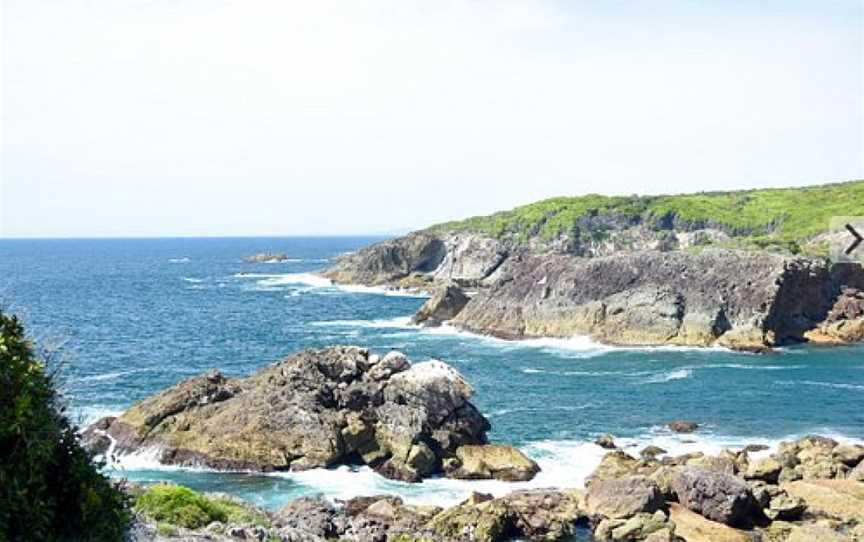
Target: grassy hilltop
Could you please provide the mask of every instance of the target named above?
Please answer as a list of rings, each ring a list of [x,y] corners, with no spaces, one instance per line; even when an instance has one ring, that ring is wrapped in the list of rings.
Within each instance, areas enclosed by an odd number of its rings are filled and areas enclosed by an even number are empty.
[[[682,195],[636,196],[614,196],[590,195],[575,197],[556,197],[486,216],[479,216],[432,226],[430,230],[440,232],[471,231],[519,243],[537,242],[544,243],[566,236],[599,240],[611,231],[637,226],[657,231],[689,231],[708,228],[722,231],[732,239],[734,244],[762,247],[781,247],[797,252],[806,241],[827,230],[831,217],[864,214],[864,181],[858,181],[799,188],[697,193]]]

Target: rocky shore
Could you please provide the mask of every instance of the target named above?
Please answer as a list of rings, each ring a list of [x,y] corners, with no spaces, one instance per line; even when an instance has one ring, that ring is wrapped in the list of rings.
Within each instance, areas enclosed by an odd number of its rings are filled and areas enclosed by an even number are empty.
[[[335,282],[427,289],[440,299],[419,312],[415,320],[435,324],[448,320],[457,328],[507,339],[586,336],[607,344],[721,346],[754,352],[796,342],[841,343],[860,341],[864,335],[864,269],[858,264],[831,264],[826,261],[766,252],[716,249],[673,250],[661,245],[639,250],[619,250],[592,257],[563,252],[539,252],[474,233],[445,233],[421,232],[376,244],[342,258],[323,274]],[[470,299],[457,289],[461,287],[478,290]]]
[[[118,455],[155,450],[160,463],[230,470],[302,470],[346,464],[367,464],[385,477],[414,483],[432,474],[472,479],[528,480],[539,470],[536,464],[512,447],[486,444],[490,425],[469,400],[474,390],[455,369],[437,360],[412,364],[403,354],[393,351],[382,357],[359,347],[335,347],[299,352],[244,379],[229,379],[216,371],[184,381],[137,404],[118,417],[103,418],[84,431],[84,442],[93,452]]]
[[[405,504],[398,496],[386,495],[354,498],[343,502],[330,502],[320,498],[300,498],[271,513],[249,506],[248,516],[262,518],[251,524],[215,522],[197,529],[157,529],[153,519],[140,514],[132,540],[267,540],[317,542],[328,540],[367,542],[438,542],[453,541],[490,542],[520,539],[543,541],[566,540],[579,532],[592,532],[596,541],[773,542],[837,541],[856,542],[864,540],[864,446],[840,444],[826,437],[811,436],[782,444],[769,456],[755,449],[725,450],[717,456],[696,453],[673,457],[645,452],[640,460],[614,448],[608,452],[583,489],[557,488],[515,491],[500,497],[475,493],[459,505],[448,508]]]

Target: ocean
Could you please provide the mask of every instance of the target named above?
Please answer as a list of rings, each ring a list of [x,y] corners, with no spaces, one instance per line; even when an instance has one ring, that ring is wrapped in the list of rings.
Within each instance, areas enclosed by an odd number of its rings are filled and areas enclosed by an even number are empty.
[[[389,481],[362,467],[273,474],[227,473],[159,466],[148,453],[124,457],[105,468],[113,475],[136,481],[171,480],[197,489],[232,493],[272,509],[298,496],[321,494],[333,498],[386,493],[402,495],[407,501],[453,505],[473,490],[500,494],[522,487],[579,487],[605,452],[592,443],[599,433],[610,433],[633,454],[650,442],[674,453],[759,443],[770,444],[814,432],[844,440],[864,441],[864,347],[789,347],[768,355],[736,353],[721,349],[608,347],[580,338],[509,342],[460,332],[451,328],[420,329],[409,324],[409,317],[425,300],[363,287],[337,287],[313,274],[344,252],[352,251],[379,239],[354,238],[238,238],[99,240],[0,240],[0,301],[4,311],[19,313],[39,347],[49,350],[73,418],[82,425],[115,413],[181,380],[217,367],[229,376],[243,376],[300,349],[338,344],[362,345],[382,354],[396,348],[415,361],[440,359],[456,367],[477,390],[473,401],[492,423],[491,440],[517,445],[540,464],[542,471],[532,482],[516,483],[432,479],[416,485]],[[698,421],[703,427],[693,435],[674,435],[663,427],[667,421],[682,418]],[[283,263],[249,264],[242,257],[264,251],[285,251],[291,259]]]

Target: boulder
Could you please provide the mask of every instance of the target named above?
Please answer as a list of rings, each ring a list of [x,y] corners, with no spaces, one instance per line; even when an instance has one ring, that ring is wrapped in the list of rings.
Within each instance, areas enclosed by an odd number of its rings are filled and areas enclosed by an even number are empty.
[[[864,482],[864,462],[858,464],[855,468],[850,471],[847,476],[848,479],[857,481]]]
[[[666,425],[670,430],[676,433],[690,433],[694,432],[699,428],[699,424],[693,421],[685,420],[676,420],[671,422]]]
[[[629,478],[592,481],[585,494],[585,508],[587,513],[594,516],[616,519],[628,518],[640,513],[652,514],[664,507],[664,500],[660,489],[655,482],[644,477],[635,476]]]
[[[695,467],[684,467],[672,482],[673,489],[681,505],[711,520],[737,527],[750,526],[761,517],[761,512],[747,484],[739,478],[719,471]]]
[[[641,513],[626,519],[617,519],[609,518],[601,520],[595,528],[594,535],[597,540],[608,541],[676,542],[675,525],[669,522],[665,513],[659,510],[653,514]]]
[[[286,527],[324,538],[330,538],[338,535],[333,522],[337,512],[332,505],[322,498],[302,497],[291,501],[277,511],[274,516],[274,524],[279,527]]]
[[[675,525],[675,534],[688,542],[756,542],[757,538],[753,533],[733,528],[722,523],[712,521],[699,514],[691,511],[679,504],[674,503],[669,505],[670,513],[670,519]]]
[[[595,441],[595,444],[605,449],[613,450],[617,448],[614,441],[614,437],[610,434],[605,434],[599,435]]]
[[[467,304],[470,299],[458,286],[448,284],[438,288],[430,299],[426,301],[423,305],[412,318],[413,323],[429,326],[435,326],[439,325],[443,322],[453,319]]]
[[[466,503],[446,509],[434,517],[426,527],[447,541],[462,542],[495,542],[503,539],[511,525],[509,510],[505,503],[497,499],[476,504]]]
[[[832,449],[832,454],[835,459],[849,467],[854,468],[864,460],[864,446],[858,445],[839,445]]]
[[[648,476],[660,467],[660,463],[636,459],[621,450],[615,450],[604,455],[600,463],[591,475],[588,481],[589,484],[597,480],[618,479],[638,475]]]
[[[495,479],[507,481],[525,481],[530,480],[541,470],[537,464],[517,449],[511,446],[495,444],[487,445],[471,445],[459,447],[456,451],[456,460],[450,463],[445,469],[449,477],[463,479]]]
[[[749,464],[749,466],[744,476],[746,479],[761,480],[772,484],[776,484],[783,466],[776,458],[770,457]]]
[[[508,507],[514,531],[531,540],[559,540],[574,535],[576,522],[584,516],[578,505],[582,496],[575,492],[566,492],[551,490],[525,490],[511,493],[500,499]]]
[[[133,406],[117,419],[98,422],[93,427],[116,440],[115,452],[122,454],[144,449],[158,449],[163,464],[202,465],[217,469],[272,470],[300,470],[363,461],[386,477],[413,482],[442,471],[443,460],[455,457],[459,446],[484,444],[490,425],[469,401],[474,390],[455,369],[437,360],[412,365],[402,354],[394,352],[380,358],[359,347],[335,347],[299,352],[244,379],[228,379],[216,372],[186,380]]]
[[[784,491],[782,491],[771,498],[768,506],[764,508],[764,512],[767,517],[773,521],[775,520],[792,521],[800,519],[807,507],[805,501],[798,497],[792,496]]]

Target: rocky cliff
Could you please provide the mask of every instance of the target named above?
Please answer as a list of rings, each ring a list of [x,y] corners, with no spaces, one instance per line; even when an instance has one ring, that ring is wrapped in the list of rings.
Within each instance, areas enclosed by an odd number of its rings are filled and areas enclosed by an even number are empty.
[[[165,464],[202,465],[220,469],[299,470],[343,464],[367,464],[388,478],[416,481],[436,472],[461,477],[529,479],[537,472],[537,465],[513,448],[507,456],[499,446],[485,446],[489,423],[469,401],[474,390],[452,367],[436,360],[413,364],[397,351],[381,357],[359,347],[333,347],[325,349],[304,351],[280,361],[245,379],[229,379],[217,372],[191,378],[137,404],[117,418],[104,418],[85,430],[84,441],[93,451],[121,454],[154,449]]]
[[[466,330],[511,339],[531,337],[587,335],[610,344],[650,345],[669,344],[705,346],[715,344],[744,349],[758,349],[800,341],[843,342],[859,340],[864,334],[864,271],[859,264],[828,264],[825,260],[764,251],[705,248],[698,250],[667,250],[662,245],[651,250],[621,250],[605,256],[585,257],[565,252],[540,252],[475,233],[437,233],[426,231],[367,247],[338,261],[326,274],[333,281],[431,289],[444,285],[459,285],[479,290],[451,323]]]

